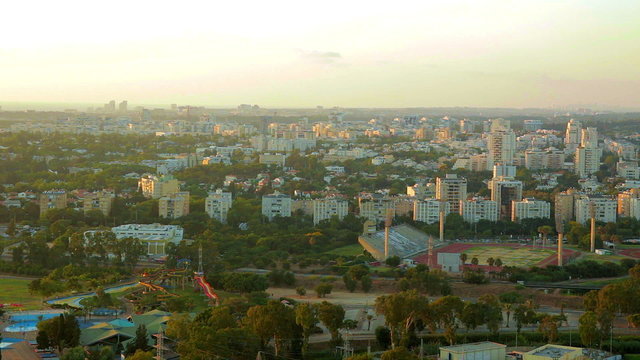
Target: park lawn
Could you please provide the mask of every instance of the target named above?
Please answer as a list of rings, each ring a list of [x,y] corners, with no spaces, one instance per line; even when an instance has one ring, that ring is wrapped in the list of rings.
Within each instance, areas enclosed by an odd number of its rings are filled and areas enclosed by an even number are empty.
[[[197,313],[203,311],[211,306],[208,298],[198,288],[197,292],[192,286],[186,286],[184,290],[180,289],[170,289],[170,293],[171,292],[182,297],[191,299],[193,305],[190,311]],[[235,297],[240,297],[240,295],[220,290],[214,290],[223,304],[225,301]]]
[[[487,264],[486,260],[490,257],[495,259],[500,258],[504,265],[515,266],[534,266],[555,253],[554,250],[548,249],[525,247],[490,246],[489,246],[474,246],[463,251],[467,256],[467,262],[470,262],[472,258],[477,257],[479,265],[485,265]]]
[[[0,279],[0,298],[0,304],[9,304],[18,303],[23,305],[23,310],[29,310],[42,309],[43,307],[42,298],[37,295],[29,294],[28,285],[32,280],[20,279]],[[13,309],[17,310],[21,308],[8,307],[7,310],[11,310]]]
[[[328,251],[325,253],[328,254],[342,256],[354,256],[361,255],[363,252],[363,247],[359,244],[351,244],[353,245],[348,245]]]
[[[618,255],[598,255],[594,253],[584,253],[582,257],[580,257],[580,260],[590,260],[602,263],[603,262],[612,262],[617,263],[621,261],[622,259],[629,258],[624,256]]]

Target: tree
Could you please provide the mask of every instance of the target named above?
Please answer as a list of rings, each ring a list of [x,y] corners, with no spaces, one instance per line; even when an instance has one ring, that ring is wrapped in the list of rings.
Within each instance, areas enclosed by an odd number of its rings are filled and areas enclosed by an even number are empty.
[[[385,261],[385,264],[391,267],[397,267],[401,262],[401,261],[400,257],[396,256],[390,256],[392,257],[388,257]]]
[[[640,328],[640,314],[632,314],[634,315],[630,315],[626,318],[630,326],[634,327],[635,328]]]
[[[595,313],[591,311],[587,311],[579,317],[579,326],[578,328],[581,340],[584,346],[588,348],[592,347],[598,337],[599,332],[598,329],[598,323],[597,318]]]
[[[465,264],[468,258],[468,255],[465,253],[461,253],[460,255],[460,259],[462,263],[462,265],[466,265]]]
[[[445,337],[451,346],[455,343],[456,333],[458,327],[458,322],[464,306],[464,302],[458,297],[449,295],[441,298],[432,303],[432,311],[438,324],[443,328]]]
[[[332,304],[324,300],[322,303],[316,305],[317,312],[319,320],[326,326],[329,331],[331,335],[332,342],[334,346],[340,343],[340,336],[339,329],[343,327],[345,312],[342,306],[338,305]]]
[[[126,360],[153,360],[154,358],[153,353],[149,351],[147,351],[137,350],[134,354],[126,357]]]
[[[395,346],[399,343],[400,338],[408,334],[413,327],[416,321],[421,320],[425,323],[431,321],[430,317],[428,299],[418,294],[415,290],[412,290],[388,295],[380,296],[375,300],[375,309],[376,313],[385,315],[385,323],[390,330],[392,345]]]
[[[404,347],[397,347],[390,350],[385,351],[381,356],[381,360],[417,360],[418,358],[416,355],[410,352]]]
[[[296,324],[295,314],[293,310],[280,302],[275,300],[271,300],[265,305],[258,305],[250,308],[247,312],[246,320],[248,325],[260,338],[263,345],[267,343],[269,339],[274,339],[275,351],[276,355],[280,353],[285,340],[292,338],[294,328]]]
[[[309,337],[311,336],[313,330],[318,322],[317,308],[309,304],[298,304],[295,308],[295,320],[298,325],[302,327],[303,335],[303,354],[306,354],[308,350]]]
[[[347,273],[348,274],[343,275],[343,279],[345,286],[349,292],[353,292],[356,290],[357,286],[357,282],[351,275]]]
[[[306,294],[306,289],[304,287],[300,286],[296,288],[296,293],[300,296],[305,296]]]
[[[538,330],[544,337],[548,343],[555,343],[558,338],[558,321],[556,317],[552,315],[545,315],[539,322]]]
[[[494,265],[495,261],[496,260],[492,257],[487,258],[487,263],[491,268]]]
[[[460,315],[460,320],[465,327],[466,327],[467,331],[475,329],[479,326],[483,324],[484,318],[483,309],[482,304],[470,302],[465,303],[462,311]]]
[[[326,283],[320,283],[322,284],[318,284],[315,288],[315,291],[318,297],[318,298],[322,298],[326,297],[326,295],[330,294],[333,288],[332,284]]]
[[[502,312],[502,307],[499,300],[497,296],[493,294],[486,294],[479,297],[478,302],[482,305],[483,311],[483,319],[491,333],[495,335],[498,333],[501,324],[503,319]]]
[[[479,261],[477,257],[473,257],[471,260],[471,264],[474,265],[478,265],[479,263]]]
[[[78,346],[68,350],[61,358],[61,360],[85,360],[86,358],[86,354],[83,347],[82,346]]]
[[[497,267],[501,267],[503,264],[502,260],[500,258],[496,258],[498,259],[495,259],[494,265]]]
[[[127,345],[126,354],[134,354],[139,350],[144,352],[150,350],[149,341],[149,336],[145,325],[142,324],[137,327],[134,340]]]
[[[372,286],[372,280],[370,276],[368,275],[366,275],[361,278],[361,285],[363,292],[367,293],[371,290]]]
[[[553,232],[553,228],[551,226],[547,225],[542,225],[544,226],[539,226],[537,229],[538,232],[542,234],[542,237],[543,245],[547,245],[547,235]]]
[[[376,340],[382,349],[388,349],[391,344],[391,333],[389,329],[383,326],[380,326],[375,329],[375,334]]]
[[[59,353],[62,354],[65,348],[73,347],[77,346],[79,342],[80,330],[76,318],[72,315],[64,314],[60,314],[60,316],[39,322],[37,326],[39,333],[42,332],[40,346],[50,345],[57,348]],[[43,340],[46,335],[47,341]]]

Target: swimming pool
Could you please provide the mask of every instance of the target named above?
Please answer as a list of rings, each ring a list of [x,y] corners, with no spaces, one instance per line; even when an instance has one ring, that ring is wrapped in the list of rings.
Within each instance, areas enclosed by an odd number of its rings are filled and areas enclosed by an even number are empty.
[[[18,332],[25,332],[36,331],[37,329],[37,325],[38,321],[23,321],[15,324],[10,325],[6,327],[5,327],[4,331],[9,332],[17,333]]]
[[[60,315],[60,313],[44,313],[40,314],[28,313],[26,314],[15,314],[10,316],[10,320],[14,322],[21,322],[34,321],[47,320],[56,317]]]

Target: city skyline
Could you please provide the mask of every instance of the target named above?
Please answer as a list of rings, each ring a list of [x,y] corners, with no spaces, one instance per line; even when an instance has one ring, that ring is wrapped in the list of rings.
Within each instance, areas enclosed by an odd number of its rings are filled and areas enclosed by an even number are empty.
[[[0,49],[0,100],[4,103],[101,103],[108,99],[128,99],[131,104],[166,104],[175,103],[221,107],[249,103],[267,107],[305,108],[319,105],[349,107],[505,107],[512,108],[581,106],[608,109],[637,109],[636,95],[640,89],[640,50],[635,43],[640,26],[634,19],[640,4],[630,1],[605,2],[601,1],[524,1],[513,4],[496,1],[478,3],[461,1],[451,2],[399,3],[391,6],[327,3],[313,10],[294,2],[207,5],[196,2],[185,2],[188,16],[175,16],[178,9],[141,2],[130,4],[119,1],[97,10],[77,0],[43,5],[35,14],[26,4],[10,3],[6,13],[29,14],[28,19],[21,16],[10,17],[0,27],[8,35]]]

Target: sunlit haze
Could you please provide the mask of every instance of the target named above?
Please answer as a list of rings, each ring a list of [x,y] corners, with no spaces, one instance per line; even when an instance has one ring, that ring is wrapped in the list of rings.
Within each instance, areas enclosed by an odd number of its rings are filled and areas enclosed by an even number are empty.
[[[406,1],[384,2],[224,1],[196,2],[120,1],[100,2],[80,1],[6,2],[2,8],[0,55],[0,102],[52,102],[101,103],[113,98],[141,104],[189,103],[194,105],[229,106],[246,103],[275,107],[309,107],[317,105],[355,107],[454,106],[509,107],[597,106],[616,108],[636,108],[640,86],[640,1],[536,1]]]

